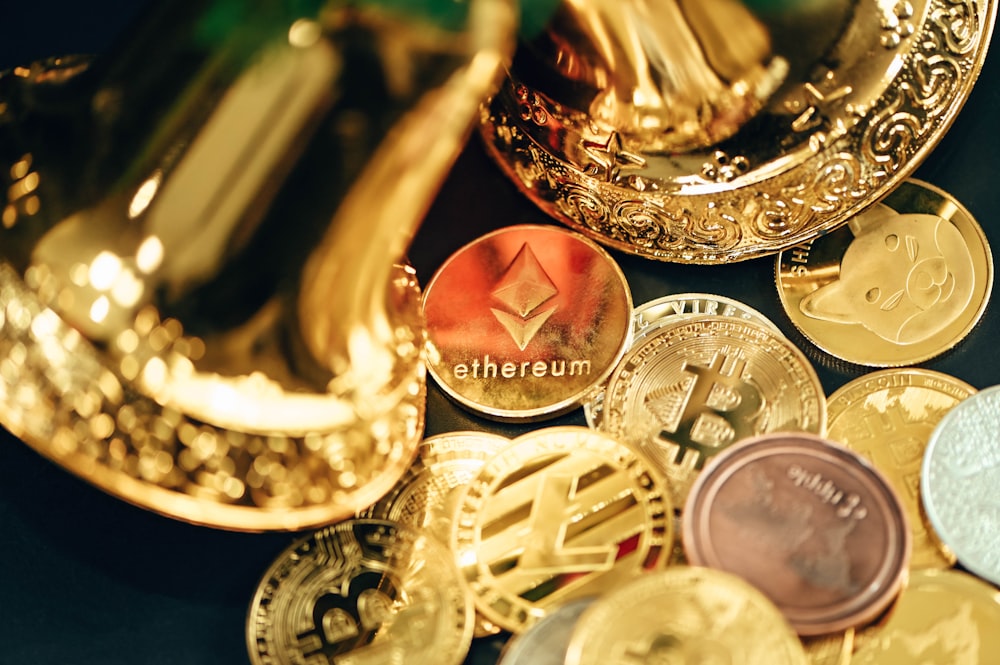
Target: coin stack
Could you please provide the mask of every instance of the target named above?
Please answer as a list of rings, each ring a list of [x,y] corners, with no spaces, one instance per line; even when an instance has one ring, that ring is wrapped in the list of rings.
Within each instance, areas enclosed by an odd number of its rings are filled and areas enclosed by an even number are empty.
[[[956,347],[978,321],[990,295],[993,262],[981,228],[956,200],[926,183],[912,180],[840,231],[776,256],[777,295],[798,335],[796,344],[758,310],[731,298],[707,293],[674,293],[633,306],[629,286],[613,257],[587,237],[559,226],[512,225],[475,239],[443,262],[424,288],[429,371],[439,390],[481,427],[425,437],[412,466],[392,490],[356,517],[295,541],[263,576],[249,612],[246,640],[253,663],[478,663],[491,645],[501,665],[698,662],[841,665],[852,663],[987,662],[1000,636],[1000,565],[990,488],[1000,427],[1000,386],[979,391],[956,378],[912,365]],[[809,357],[856,370],[857,377],[827,397]],[[582,409],[587,426],[545,423],[573,409]]]

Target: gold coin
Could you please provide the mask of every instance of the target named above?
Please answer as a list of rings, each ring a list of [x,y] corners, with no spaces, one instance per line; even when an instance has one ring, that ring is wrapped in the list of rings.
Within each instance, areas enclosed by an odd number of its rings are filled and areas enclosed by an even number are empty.
[[[570,410],[607,377],[623,353],[630,338],[632,298],[622,270],[605,250],[581,235],[554,226],[516,225],[492,232],[459,249],[437,270],[425,289],[423,302],[428,332],[428,370],[443,391],[457,403],[480,414],[500,420],[529,420],[555,416]]]
[[[1000,591],[987,583],[959,570],[923,570],[914,572],[884,625],[867,629],[864,642],[852,656],[851,665],[994,665],[1000,652]]]
[[[799,639],[778,610],[762,593],[740,578],[718,570],[699,567],[674,566],[639,577],[599,598],[585,611],[575,626],[566,655],[566,665],[641,665],[645,663],[664,663],[804,665],[808,662]]]
[[[811,665],[850,665],[854,642],[855,628],[848,628],[847,630],[824,636],[801,638],[803,647],[808,661]]]
[[[404,476],[383,498],[363,513],[363,517],[388,520],[403,523],[425,531],[447,545],[450,541],[452,521],[461,491],[474,477],[483,464],[511,442],[510,438],[484,432],[467,431],[446,433],[426,438],[420,444],[417,459]],[[480,615],[476,618],[475,638],[500,633],[500,628]]]
[[[779,253],[775,276],[782,305],[795,327],[822,351],[847,362],[876,367],[916,365],[949,350],[964,339],[981,318],[990,296],[993,278],[993,258],[982,228],[960,203],[944,191],[918,180],[907,180],[882,202],[853,217],[847,225],[819,238]]]
[[[247,646],[253,665],[273,665],[309,663],[405,663],[409,665],[459,665],[471,647],[473,607],[451,555],[441,542],[408,526],[380,520],[348,520],[297,540],[279,555],[260,581],[249,610],[247,624]]]
[[[663,478],[644,457],[629,446],[585,427],[565,426],[537,430],[521,436],[484,465],[463,496],[456,511],[452,548],[480,613],[509,632],[522,632],[560,604],[575,598],[602,593],[645,571],[664,565],[672,543],[672,508]]]
[[[677,320],[678,318],[711,315],[734,317],[759,322],[780,334],[780,329],[762,314],[744,303],[721,295],[698,293],[683,293],[664,296],[634,307],[632,318],[632,340],[629,346],[634,346],[639,338],[662,324]],[[592,393],[583,403],[584,413],[588,426],[599,429],[602,416],[604,396],[604,387]]]
[[[913,536],[913,551],[910,564],[911,568],[949,568],[955,564],[955,555],[944,546],[930,525],[923,511],[920,492],[920,473],[925,450],[931,434],[942,417],[959,402],[975,393],[975,388],[949,375],[925,369],[904,368],[883,370],[862,376],[844,385],[827,399],[828,437],[864,455],[885,475],[901,498],[906,511]]]
[[[738,440],[763,433],[779,431],[803,431],[821,434],[826,426],[825,398],[819,379],[805,356],[783,336],[760,324],[736,318],[706,316],[664,325],[644,335],[627,353],[609,380],[605,394],[602,429],[639,447],[664,470],[670,483],[673,505],[682,506],[696,477],[708,459]]]

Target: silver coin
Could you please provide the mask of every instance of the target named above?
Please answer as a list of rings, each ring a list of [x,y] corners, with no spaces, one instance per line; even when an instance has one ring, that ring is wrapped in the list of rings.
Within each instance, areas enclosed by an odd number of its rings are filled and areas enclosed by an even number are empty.
[[[663,323],[677,319],[702,315],[715,316],[731,316],[759,323],[780,334],[780,329],[764,315],[751,307],[737,300],[719,295],[704,293],[681,293],[664,296],[644,303],[635,307],[632,316],[632,339],[631,346],[635,346],[644,335]],[[583,402],[584,415],[590,427],[598,429],[602,418],[604,395],[604,385]]]
[[[932,433],[924,455],[921,471],[921,494],[927,517],[945,545],[955,553],[960,564],[971,572],[995,584],[1000,584],[1000,500],[995,489],[1000,485],[1000,384],[983,390],[960,402],[942,418]]]
[[[497,665],[564,665],[566,653],[572,632],[580,616],[594,601],[594,597],[584,597],[569,602],[554,610],[525,632],[512,639],[505,648]]]

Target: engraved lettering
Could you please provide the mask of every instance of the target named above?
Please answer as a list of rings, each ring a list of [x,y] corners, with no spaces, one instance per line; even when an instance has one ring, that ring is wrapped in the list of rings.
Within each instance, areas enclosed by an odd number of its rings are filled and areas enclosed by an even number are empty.
[[[809,259],[809,255],[811,248],[811,243],[794,246],[790,251],[792,255],[790,259],[792,263],[807,264]]]
[[[504,362],[501,368],[501,375],[505,378],[511,378],[515,376],[517,372],[517,367],[514,363],[510,362]]]
[[[453,373],[455,377],[459,379],[463,379],[467,378],[469,371],[469,367],[466,365],[461,363],[456,365],[453,369]]]
[[[835,483],[816,472],[811,472],[798,465],[791,465],[787,471],[787,475],[797,487],[803,488],[811,492],[824,503],[835,507],[835,516],[845,519],[863,520],[867,517],[868,511],[861,503],[861,497],[854,493],[848,493],[837,487]]]
[[[532,367],[532,374],[537,377],[544,377],[547,371],[548,366],[546,365],[544,361],[535,361]]]
[[[492,379],[503,378],[507,379],[532,377],[536,378],[572,376],[589,376],[592,371],[591,361],[586,359],[561,360],[529,360],[520,362],[492,360],[487,353],[482,359],[476,358],[467,363],[458,363],[453,366],[452,373],[455,378],[462,380]]]

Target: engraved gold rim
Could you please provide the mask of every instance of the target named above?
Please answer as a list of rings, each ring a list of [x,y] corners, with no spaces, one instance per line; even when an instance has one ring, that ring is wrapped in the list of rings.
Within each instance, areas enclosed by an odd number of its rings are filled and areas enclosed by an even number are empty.
[[[768,122],[750,123],[733,138],[703,152],[680,155],[645,154],[642,146],[630,146],[615,134],[590,136],[585,113],[565,109],[543,93],[519,82],[514,71],[481,118],[480,131],[489,152],[521,191],[549,216],[610,247],[660,261],[711,264],[743,260],[768,255],[824,234],[891,191],[926,158],[950,127],[972,89],[983,64],[995,21],[998,3],[969,0],[930,0],[912,3],[870,3],[848,27],[834,50],[838,63],[831,68],[818,63],[808,80],[795,81],[761,113]],[[602,158],[581,163],[551,145],[590,146],[604,142]],[[769,128],[772,121],[785,128],[775,135]]]

